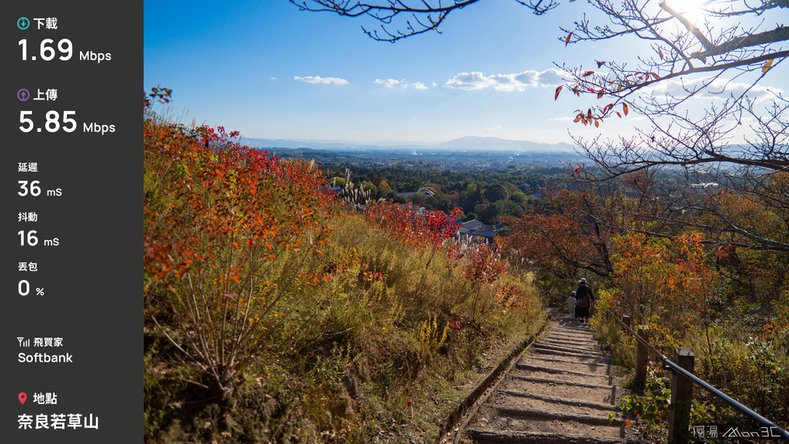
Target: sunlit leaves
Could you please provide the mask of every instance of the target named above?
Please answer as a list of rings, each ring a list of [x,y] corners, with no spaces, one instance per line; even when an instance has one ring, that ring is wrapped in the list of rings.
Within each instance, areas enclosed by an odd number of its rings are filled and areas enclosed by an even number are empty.
[[[761,71],[763,75],[767,73],[772,67],[775,60],[776,59],[768,59],[763,65]]]
[[[568,72],[575,79],[574,83],[563,85],[555,90],[554,99],[556,99],[564,86],[569,87],[575,96],[579,97],[583,94],[592,94],[599,100],[608,97],[615,99],[612,103],[594,106],[584,111],[576,110],[574,115],[573,122],[598,128],[602,125],[604,119],[615,113],[617,117],[629,116],[630,108],[624,101],[630,91],[647,83],[656,82],[662,79],[657,72],[628,72],[621,78],[610,78],[610,73],[578,68]],[[598,69],[606,65],[608,61],[595,60]],[[622,112],[614,110],[614,106],[622,103]]]
[[[682,233],[673,239],[651,237],[642,233],[632,232],[613,239],[613,252],[611,259],[614,266],[613,281],[619,292],[626,296],[623,300],[632,305],[627,310],[644,310],[645,314],[660,313],[663,325],[673,326],[675,329],[685,327],[689,317],[698,315],[711,284],[712,272],[706,264],[706,256],[701,241],[701,234],[697,232]]]
[[[145,213],[146,229],[146,272],[161,279],[173,274],[179,279],[196,266],[206,267],[220,260],[209,245],[241,251],[255,250],[264,255],[274,255],[284,250],[302,248],[326,229],[322,212],[331,208],[332,200],[323,189],[324,179],[320,170],[304,162],[282,162],[260,150],[240,145],[232,140],[238,137],[238,132],[228,132],[222,127],[214,128],[203,126],[187,130],[173,126],[146,121],[145,132],[146,176],[157,178],[157,186],[146,187]],[[226,278],[231,281],[238,279],[228,270]]]
[[[506,262],[502,260],[499,253],[495,247],[488,245],[473,245],[466,250],[462,270],[463,275],[470,281],[475,282],[491,284],[495,282],[501,274],[505,273],[508,269]]]
[[[414,246],[436,246],[453,237],[459,228],[458,218],[462,215],[462,211],[456,208],[449,214],[439,211],[424,211],[420,213],[419,209],[411,205],[403,205],[391,202],[375,202],[365,211],[365,215],[369,221],[379,227],[384,231],[404,242]]]

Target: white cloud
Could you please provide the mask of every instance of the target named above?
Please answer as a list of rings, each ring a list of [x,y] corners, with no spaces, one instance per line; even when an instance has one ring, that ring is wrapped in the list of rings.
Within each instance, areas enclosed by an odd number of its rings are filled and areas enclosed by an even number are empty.
[[[551,68],[542,71],[528,70],[519,73],[497,74],[487,75],[481,72],[476,71],[459,73],[448,80],[444,83],[448,88],[464,90],[478,90],[491,89],[502,92],[521,92],[529,88],[555,86],[563,83],[562,72],[556,69]]]
[[[272,76],[271,75],[270,80],[275,81],[277,80],[277,77],[276,76]]]
[[[783,90],[770,86],[757,85],[753,86],[749,83],[731,81],[720,78],[713,80],[708,86],[704,87],[706,83],[710,82],[710,77],[690,80],[672,79],[658,83],[646,89],[653,97],[666,96],[685,96],[689,92],[703,87],[704,88],[694,95],[694,99],[715,100],[724,100],[732,96],[738,97],[747,91],[747,96],[758,101],[774,98],[776,94],[783,94]]]
[[[424,83],[420,82],[416,82],[410,83],[405,80],[400,80],[390,78],[386,79],[375,79],[373,83],[376,85],[384,86],[384,87],[392,89],[406,89],[425,90],[430,89]]]
[[[555,87],[566,82],[562,71],[554,68],[550,68],[539,72],[538,81],[539,85],[545,87]]]
[[[401,81],[394,79],[375,79],[374,84],[379,85],[381,85],[388,88],[395,88],[401,86]]]
[[[339,86],[345,86],[349,84],[349,83],[346,79],[334,77],[310,76],[294,76],[293,78],[294,80],[310,84],[317,84]]]

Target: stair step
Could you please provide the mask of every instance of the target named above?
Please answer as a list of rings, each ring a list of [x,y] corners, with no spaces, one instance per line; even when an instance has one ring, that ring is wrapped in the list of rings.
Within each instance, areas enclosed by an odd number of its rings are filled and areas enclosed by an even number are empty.
[[[535,347],[555,350],[562,351],[566,351],[570,352],[583,354],[592,356],[605,357],[606,355],[599,350],[591,347],[575,346],[561,345],[544,342],[541,341],[533,343]]]
[[[619,418],[610,418],[606,415],[576,415],[568,413],[505,405],[493,405],[489,404],[485,406],[494,409],[501,415],[523,419],[534,419],[553,420],[569,422],[578,422],[584,424],[610,426],[610,425],[621,426],[624,422]]]
[[[587,387],[574,384],[561,384],[554,380],[519,378],[512,375],[502,382],[501,390],[510,390],[545,396],[559,397],[569,399],[567,400],[601,403],[614,404],[615,398],[614,386],[609,387],[603,386]]]
[[[557,356],[555,357],[546,355],[538,357],[526,355],[518,362],[525,362],[532,363],[535,365],[543,365],[547,367],[569,369],[579,371],[587,371],[591,373],[595,373],[610,374],[610,365],[606,363],[582,362],[574,360],[561,359]]]
[[[602,403],[589,403],[592,405],[579,405],[579,402],[572,403],[568,402],[555,402],[556,398],[548,396],[544,399],[538,395],[533,395],[528,393],[509,390],[498,390],[486,401],[489,406],[504,406],[519,409],[528,409],[543,412],[556,412],[569,416],[561,419],[573,419],[580,422],[585,422],[577,418],[593,417],[597,419],[589,422],[595,424],[609,425],[608,419],[617,417],[617,411],[614,406],[609,405],[605,408],[598,408],[606,405]],[[544,419],[539,415],[531,417],[521,417],[525,419]],[[493,412],[497,415],[503,415],[499,412]]]
[[[499,391],[502,395],[530,399],[534,399],[550,403],[581,407],[592,409],[614,412],[618,411],[617,407],[610,404],[588,401],[576,400],[562,397],[558,397],[513,390],[504,389]]]
[[[537,444],[541,443],[550,444],[606,444],[621,443],[626,442],[622,439],[613,437],[594,437],[586,435],[575,435],[533,431],[499,431],[479,429],[469,429],[465,432],[477,443],[518,443],[529,444],[533,443]]]
[[[589,340],[582,340],[568,339],[557,337],[552,337],[548,336],[543,338],[538,342],[542,342],[553,343],[559,345],[573,346],[578,347],[590,347],[599,348],[599,344],[597,341]]]
[[[547,336],[562,337],[573,339],[584,340],[594,340],[594,335],[590,332],[582,332],[570,330],[564,330],[554,329],[547,334]]]
[[[520,363],[516,363],[516,368],[521,371],[528,372],[531,374],[536,373],[561,376],[576,377],[589,382],[597,381],[602,384],[609,385],[613,384],[613,376],[611,375],[570,370],[560,369],[550,367],[531,364]],[[535,374],[532,376],[541,376]]]
[[[601,389],[606,389],[611,390],[614,385],[606,384],[599,384],[589,383],[570,381],[565,379],[557,378],[556,379],[552,378],[528,376],[515,374],[509,375],[512,378],[530,382],[550,384],[561,385],[568,385],[586,388]]]
[[[532,349],[536,354],[557,356],[575,359],[579,362],[587,363],[588,362],[604,364],[611,364],[612,362],[610,359],[602,356],[589,356],[588,354],[558,350],[540,347],[533,347]]]

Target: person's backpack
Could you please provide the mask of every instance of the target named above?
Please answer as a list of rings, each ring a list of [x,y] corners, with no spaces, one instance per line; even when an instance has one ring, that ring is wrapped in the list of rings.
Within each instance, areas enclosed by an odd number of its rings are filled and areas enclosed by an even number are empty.
[[[586,286],[580,286],[576,291],[576,307],[582,308],[586,308],[590,306],[589,290]]]

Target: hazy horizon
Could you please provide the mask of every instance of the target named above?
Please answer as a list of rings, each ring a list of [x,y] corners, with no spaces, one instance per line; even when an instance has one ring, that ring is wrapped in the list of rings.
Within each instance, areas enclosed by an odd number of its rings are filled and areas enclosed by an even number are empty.
[[[448,140],[428,141],[398,141],[386,142],[318,139],[290,138],[248,137],[242,135],[240,140],[254,142],[281,142],[293,144],[304,144],[303,148],[311,148],[310,144],[321,146],[328,145],[344,146],[357,148],[406,149],[416,148],[421,149],[446,150],[458,149],[485,150],[490,149],[491,145],[516,144],[534,145],[544,147],[564,148],[574,146],[573,144],[564,142],[541,142],[530,140],[522,140],[508,139],[486,136],[465,136]],[[478,144],[479,148],[452,148],[451,144]],[[520,149],[529,150],[528,146]]]

